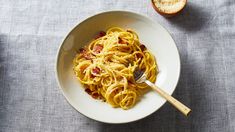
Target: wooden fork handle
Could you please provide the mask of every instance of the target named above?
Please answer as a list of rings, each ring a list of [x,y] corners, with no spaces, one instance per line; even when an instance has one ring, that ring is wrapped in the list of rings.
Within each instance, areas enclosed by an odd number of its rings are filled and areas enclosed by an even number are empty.
[[[164,98],[169,102],[176,108],[186,116],[188,116],[188,115],[191,111],[191,109],[186,106],[170,95],[161,89],[151,82],[147,80],[144,82],[150,86],[150,87],[156,91]]]

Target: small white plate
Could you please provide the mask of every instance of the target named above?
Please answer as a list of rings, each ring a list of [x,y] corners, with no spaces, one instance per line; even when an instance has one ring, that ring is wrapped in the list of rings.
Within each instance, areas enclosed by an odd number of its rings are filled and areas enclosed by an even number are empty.
[[[180,72],[180,59],[178,51],[176,46],[172,38],[168,32],[158,23],[151,20],[145,16],[131,12],[125,11],[109,11],[111,12],[106,12],[95,15],[85,20],[79,24],[69,33],[60,47],[57,55],[56,70],[56,74],[57,80],[62,91],[68,102],[78,111],[84,115],[95,120],[108,123],[125,123],[135,121],[143,118],[151,114],[160,108],[166,101],[166,100],[159,96],[156,92],[152,91],[145,94],[137,104],[132,108],[128,110],[123,110],[120,108],[113,108],[108,104],[94,99],[87,94],[82,86],[75,76],[72,69],[73,64],[72,61],[75,55],[77,50],[87,44],[91,40],[92,40],[97,33],[102,30],[104,31],[111,27],[116,26],[124,28],[130,28],[134,30],[138,33],[140,40],[155,56],[159,67],[160,72],[157,79],[156,84],[167,92],[167,93],[172,94],[177,84],[179,78]]]

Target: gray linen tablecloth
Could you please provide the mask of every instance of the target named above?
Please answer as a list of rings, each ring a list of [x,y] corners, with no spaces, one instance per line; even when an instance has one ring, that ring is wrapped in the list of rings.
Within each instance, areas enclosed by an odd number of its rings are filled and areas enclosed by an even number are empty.
[[[88,132],[92,131],[107,132],[134,131],[140,132],[144,131],[167,132],[235,132],[235,0],[198,0],[188,1],[188,5],[180,15],[173,18],[167,19],[159,15],[153,10],[150,0],[59,0],[0,0],[0,132],[23,131],[57,131],[66,132],[75,131]],[[182,68],[181,77],[176,90],[173,95],[181,101],[192,108],[193,111],[189,117],[185,117],[171,106],[168,102],[157,112],[146,118],[139,121],[127,124],[116,125],[106,124],[94,121],[80,114],[67,103],[58,87],[55,77],[55,58],[57,50],[65,35],[77,24],[91,15],[107,10],[127,10],[145,14],[161,24],[168,30],[173,37],[179,50],[182,63]]]

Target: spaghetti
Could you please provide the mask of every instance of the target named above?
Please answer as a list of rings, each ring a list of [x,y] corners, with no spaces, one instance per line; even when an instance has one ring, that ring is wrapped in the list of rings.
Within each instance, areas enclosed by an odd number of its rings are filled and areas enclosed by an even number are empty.
[[[86,47],[80,49],[80,52],[76,56],[73,61],[74,66],[73,69],[75,74],[78,79],[84,86],[86,92],[96,99],[100,99],[105,101],[110,104],[114,107],[120,107],[123,109],[128,109],[134,106],[140,97],[146,91],[147,85],[145,84],[136,84],[134,78],[133,73],[136,67],[137,68],[144,70],[148,80],[152,82],[156,80],[157,69],[157,65],[155,61],[154,56],[148,51],[144,45],[139,42],[138,35],[132,30],[125,30],[121,28],[117,27],[113,27],[104,32],[100,32],[98,37],[87,45]]]

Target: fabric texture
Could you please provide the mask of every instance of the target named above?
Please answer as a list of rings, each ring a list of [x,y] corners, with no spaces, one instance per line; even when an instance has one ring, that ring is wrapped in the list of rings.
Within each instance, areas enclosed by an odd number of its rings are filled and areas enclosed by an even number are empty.
[[[79,131],[82,132],[118,132],[122,131],[153,132],[235,132],[235,0],[215,0],[211,1],[199,0],[188,1],[187,6],[180,15],[172,18],[165,18],[156,13],[151,5],[151,0],[18,0],[0,0],[0,132],[16,132],[20,131],[25,132],[29,131],[42,132],[56,131],[67,132]],[[63,39],[66,35],[73,27],[86,18],[97,13],[111,10],[127,10],[144,14],[163,25],[170,33],[175,41],[180,53],[182,70],[179,83],[173,95],[192,109],[192,113],[189,117],[185,117],[168,103],[167,103],[155,113],[144,119],[132,123],[116,125],[100,123],[90,119],[80,114],[68,104],[58,87],[55,77],[55,59],[57,50]]]

